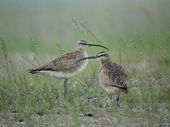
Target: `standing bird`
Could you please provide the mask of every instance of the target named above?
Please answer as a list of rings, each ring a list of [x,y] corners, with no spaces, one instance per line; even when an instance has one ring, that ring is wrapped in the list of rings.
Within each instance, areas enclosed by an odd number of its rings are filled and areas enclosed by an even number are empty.
[[[120,92],[124,92],[126,93],[128,92],[128,88],[127,84],[128,76],[122,66],[112,62],[108,54],[102,51],[103,52],[100,52],[95,56],[86,57],[79,60],[76,63],[80,62],[84,60],[91,59],[96,59],[98,58],[100,60],[101,66],[99,70],[99,82],[104,90],[105,90],[110,94],[114,93],[116,92],[118,96],[117,97],[117,106],[118,104],[119,98],[119,94]]]
[[[80,40],[79,42],[78,40],[75,51],[68,53],[64,54],[45,65],[41,67],[35,69],[31,69],[30,68],[29,73],[34,74],[39,73],[37,74],[42,74],[52,76],[58,79],[65,79],[64,82],[64,95],[68,94],[67,93],[67,83],[69,78],[80,73],[83,69],[84,70],[88,62],[88,60],[85,60],[78,63],[74,63],[78,60],[85,57],[88,57],[88,55],[86,51],[86,48],[90,46],[96,46],[104,48],[108,50],[109,49],[101,45],[92,44],[88,44],[86,41],[82,40]]]

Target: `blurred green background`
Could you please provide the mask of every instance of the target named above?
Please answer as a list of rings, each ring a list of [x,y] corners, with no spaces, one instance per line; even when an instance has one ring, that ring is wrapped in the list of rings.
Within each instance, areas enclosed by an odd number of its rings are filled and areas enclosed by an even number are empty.
[[[127,48],[140,39],[148,49],[153,51],[163,49],[168,50],[170,47],[169,41],[170,37],[170,16],[169,12],[170,4],[169,0],[153,0],[155,1],[147,0],[105,0],[107,1],[99,0],[89,0],[85,1],[81,0],[47,0],[34,0],[29,1],[23,0],[0,0],[0,34],[6,41],[6,43],[10,51],[14,51],[18,52],[23,51],[30,51],[35,43],[41,49],[45,48],[45,52],[56,52],[56,48],[54,45],[57,43],[61,44],[66,47],[70,46],[75,45],[75,41],[83,39],[96,43],[94,38],[90,36],[88,32],[81,28],[78,30],[73,21],[74,20],[83,24],[90,30],[91,30],[100,41],[108,44],[109,45],[113,46],[113,49],[120,48]]]
[[[64,52],[73,50],[77,40],[83,39],[93,43],[100,43],[111,48],[110,55],[118,62],[120,62],[120,54],[126,58],[122,58],[129,63],[141,62],[155,59],[162,64],[169,64],[170,32],[169,33],[170,25],[170,16],[169,12],[170,4],[169,0],[156,0],[152,1],[144,0],[108,0],[104,1],[100,0],[85,1],[81,0],[48,0],[50,1],[42,0],[33,0],[29,1],[23,0],[0,0],[0,35],[5,41],[6,46],[10,52],[17,52],[21,53],[26,52],[31,52],[36,50],[40,53],[61,54],[61,46]],[[96,54],[96,50],[90,50],[91,54]]]

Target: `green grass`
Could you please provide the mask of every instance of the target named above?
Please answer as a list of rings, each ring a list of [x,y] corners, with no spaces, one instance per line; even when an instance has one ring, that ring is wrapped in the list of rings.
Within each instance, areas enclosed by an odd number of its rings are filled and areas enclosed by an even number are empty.
[[[81,75],[73,77],[69,82],[68,90],[69,90],[67,98],[64,98],[63,93],[63,80],[56,80],[52,78],[36,75],[29,75],[26,68],[31,67],[30,63],[24,60],[24,62],[18,61],[16,62],[21,62],[20,69],[16,68],[17,64],[15,63],[15,59],[12,59],[10,52],[8,52],[4,42],[2,42],[1,51],[2,51],[0,67],[1,72],[0,83],[0,109],[1,113],[0,117],[5,121],[6,125],[17,125],[21,122],[18,121],[24,121],[25,124],[30,126],[37,125],[39,126],[47,124],[53,126],[70,126],[68,125],[76,126],[85,125],[89,126],[94,125],[105,125],[104,123],[107,121],[106,127],[112,125],[118,126],[122,126],[126,123],[127,126],[135,125],[140,126],[149,126],[150,124],[159,125],[167,125],[170,121],[168,120],[170,107],[169,109],[170,100],[169,102],[169,77],[163,73],[154,73],[158,71],[156,69],[152,72],[147,72],[136,70],[131,76],[129,82],[129,93],[126,95],[122,93],[120,101],[121,108],[117,107],[114,99],[111,105],[107,105],[108,101],[104,98],[108,96],[108,95],[100,86],[97,80],[98,80],[97,70],[99,65],[96,61],[92,61],[90,66],[88,66],[86,70]],[[87,113],[93,114],[94,118],[93,117],[89,120],[81,115],[85,114],[89,114]],[[55,120],[63,119],[66,121],[63,123],[59,123]],[[7,118],[14,117],[14,123]],[[101,121],[96,123],[94,119],[101,119]],[[42,60],[37,55],[37,58],[41,64]],[[163,68],[163,63],[160,68],[156,68],[159,70]],[[30,61],[33,59],[26,56]],[[16,112],[15,118],[12,113]],[[137,125],[135,121],[140,121]],[[150,60],[147,61],[150,65]],[[126,64],[129,61],[125,61]]]
[[[170,120],[170,56],[169,52],[170,46],[169,17],[169,2],[158,0],[154,2],[145,1],[118,3],[114,2],[108,3],[103,2],[95,4],[90,4],[88,7],[83,4],[77,5],[78,4],[58,5],[30,5],[6,4],[3,7],[0,3],[0,53],[0,125],[13,126],[18,126],[22,124],[29,126],[109,126],[130,126],[137,126],[141,127],[150,126],[170,126]],[[90,61],[86,69],[80,74],[70,79],[68,83],[68,97],[64,98],[63,80],[59,80],[49,77],[29,74],[27,70],[47,63],[59,55],[73,50],[76,44],[75,41],[84,39],[91,43],[99,43],[110,48],[108,52],[113,61],[122,65],[127,71],[129,75],[129,90],[128,94],[121,94],[120,99],[120,107],[117,107],[115,100],[110,101],[106,99],[108,95],[100,86],[98,82],[98,74],[99,62],[94,60]],[[89,55],[93,55],[102,50],[97,48],[88,48],[87,50]],[[94,115],[91,117],[87,115]]]

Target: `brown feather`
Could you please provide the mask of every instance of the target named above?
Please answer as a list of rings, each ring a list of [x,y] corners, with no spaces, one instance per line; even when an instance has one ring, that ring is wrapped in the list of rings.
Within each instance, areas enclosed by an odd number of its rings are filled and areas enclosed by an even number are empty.
[[[101,81],[101,84],[105,86],[106,87],[115,87],[122,91],[125,91],[123,92],[127,93],[127,82],[128,76],[122,66],[119,65],[115,63],[113,63],[109,60],[104,62],[103,62],[101,67],[99,71],[99,77]]]
[[[70,53],[67,53],[57,58],[45,65],[36,69],[33,69],[29,71],[30,73],[34,74],[41,71],[59,71],[70,72],[74,71],[80,67],[82,63],[83,62],[75,63],[75,62],[81,58],[85,57],[84,56],[84,52],[78,50]]]

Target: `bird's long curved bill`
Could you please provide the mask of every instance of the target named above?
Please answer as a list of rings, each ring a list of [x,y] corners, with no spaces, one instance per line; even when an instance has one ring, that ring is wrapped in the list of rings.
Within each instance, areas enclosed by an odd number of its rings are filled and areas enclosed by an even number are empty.
[[[95,59],[99,57],[96,56],[92,56],[88,57],[85,57],[81,59],[80,59],[77,61],[75,62],[77,63],[84,60],[89,59]]]
[[[106,47],[101,45],[93,44],[86,44],[89,46],[94,46],[104,48],[108,50],[110,50]]]

